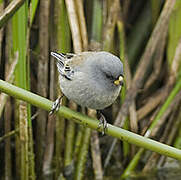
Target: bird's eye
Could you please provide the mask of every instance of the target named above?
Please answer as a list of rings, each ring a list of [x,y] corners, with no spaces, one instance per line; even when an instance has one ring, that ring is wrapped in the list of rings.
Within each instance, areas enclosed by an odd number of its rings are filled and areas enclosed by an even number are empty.
[[[113,80],[114,79],[112,75],[106,74],[106,77],[111,80]]]

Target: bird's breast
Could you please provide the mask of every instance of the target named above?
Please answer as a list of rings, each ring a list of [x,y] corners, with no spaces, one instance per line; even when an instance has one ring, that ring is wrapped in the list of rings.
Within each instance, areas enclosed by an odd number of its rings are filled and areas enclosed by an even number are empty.
[[[103,84],[99,82],[101,80],[90,79],[87,74],[82,72],[79,72],[74,74],[74,76],[72,80],[68,80],[60,75],[59,79],[60,83],[60,87],[63,93],[68,99],[73,101],[81,106],[93,109],[103,109],[109,106],[115,101],[119,94],[121,89],[121,87],[119,86],[111,88],[106,87],[106,82],[103,86]]]

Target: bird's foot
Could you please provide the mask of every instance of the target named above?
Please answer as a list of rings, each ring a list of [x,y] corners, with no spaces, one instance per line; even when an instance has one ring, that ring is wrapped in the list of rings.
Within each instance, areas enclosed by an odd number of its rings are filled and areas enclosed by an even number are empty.
[[[104,135],[107,129],[108,125],[106,119],[102,113],[101,112],[97,112],[100,114],[99,122],[100,120],[98,127],[98,129],[101,128],[102,125],[103,130],[102,131],[102,135]]]
[[[58,111],[62,103],[62,99],[64,95],[61,96],[55,100],[53,104],[50,112],[49,111],[49,115],[52,115],[53,113]]]

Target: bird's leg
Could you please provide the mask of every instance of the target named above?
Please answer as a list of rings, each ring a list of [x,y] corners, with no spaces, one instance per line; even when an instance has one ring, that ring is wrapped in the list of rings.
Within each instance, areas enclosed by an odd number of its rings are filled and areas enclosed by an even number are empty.
[[[52,115],[53,113],[58,111],[60,107],[60,106],[62,103],[62,99],[64,95],[61,96],[55,100],[53,104],[50,112],[49,115]]]
[[[106,119],[103,114],[102,114],[100,110],[97,111],[98,115],[99,117],[100,115],[99,121],[100,121],[98,126],[98,130],[102,125],[103,128],[102,135],[104,135],[108,126]]]

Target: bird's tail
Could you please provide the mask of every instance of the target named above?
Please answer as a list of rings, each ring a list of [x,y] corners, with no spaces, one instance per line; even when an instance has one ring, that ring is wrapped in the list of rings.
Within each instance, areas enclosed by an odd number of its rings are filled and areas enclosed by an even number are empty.
[[[51,51],[51,56],[55,57],[57,61],[57,67],[59,63],[60,67],[61,65],[63,69],[66,58],[66,55],[62,53],[52,52]]]
[[[64,74],[64,70],[66,57],[63,53],[51,52],[51,55],[56,58],[57,61],[56,62],[59,73],[63,75]]]

